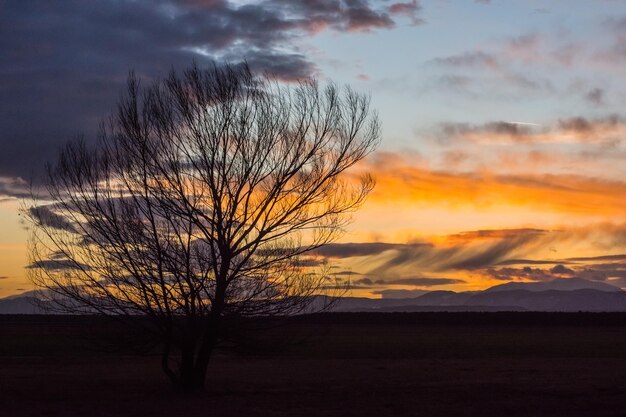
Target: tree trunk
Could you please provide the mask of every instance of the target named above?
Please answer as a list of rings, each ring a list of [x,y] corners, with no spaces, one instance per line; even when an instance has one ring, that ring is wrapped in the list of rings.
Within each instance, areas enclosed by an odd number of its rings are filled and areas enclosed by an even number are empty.
[[[198,388],[203,388],[204,386],[206,376],[210,359],[217,341],[216,331],[212,331],[211,334],[205,336],[202,341],[198,352],[194,366],[194,374]]]
[[[178,377],[175,372],[171,369],[169,364],[170,360],[171,342],[166,339],[164,348],[161,357],[161,366],[163,371],[174,385],[178,383]]]
[[[189,392],[198,390],[202,388],[202,384],[199,385],[195,374],[194,365],[194,345],[187,344],[182,348],[181,357],[179,384],[180,388],[184,391]]]
[[[182,347],[181,355],[180,376],[178,384],[181,389],[186,392],[192,392],[204,389],[206,376],[210,359],[218,339],[218,324],[219,320],[214,317],[210,317],[208,322],[205,331],[200,339],[199,346],[196,338],[192,341],[187,341]]]

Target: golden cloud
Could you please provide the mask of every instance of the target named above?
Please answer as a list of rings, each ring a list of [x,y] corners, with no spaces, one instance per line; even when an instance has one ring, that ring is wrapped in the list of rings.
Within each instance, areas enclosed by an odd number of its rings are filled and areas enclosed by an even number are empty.
[[[404,157],[394,153],[380,153],[360,166],[371,172],[376,179],[377,184],[370,198],[370,204],[382,203],[412,205],[417,209],[421,207],[434,206],[453,208],[464,207],[473,207],[481,209],[500,208],[508,206],[525,207],[532,210],[550,211],[585,216],[610,218],[626,216],[626,182],[594,178],[571,174],[539,174],[499,175],[486,170],[462,173],[431,170],[421,165],[414,165]]]

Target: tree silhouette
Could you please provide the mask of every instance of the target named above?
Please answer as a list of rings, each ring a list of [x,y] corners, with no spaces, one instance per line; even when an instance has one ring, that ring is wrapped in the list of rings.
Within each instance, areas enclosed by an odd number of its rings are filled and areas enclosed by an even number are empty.
[[[380,126],[366,96],[330,84],[323,88],[310,79],[290,88],[252,74],[247,65],[215,65],[205,70],[194,65],[182,74],[172,71],[169,77],[144,87],[132,73],[126,91],[115,112],[103,125],[96,145],[91,147],[83,141],[71,142],[61,150],[57,163],[48,167],[47,188],[51,200],[26,211],[33,225],[31,277],[62,311],[110,314],[119,317],[145,315],[156,325],[163,344],[162,368],[173,382],[188,390],[202,388],[211,354],[230,317],[289,314],[304,310],[331,278],[325,268],[313,268],[309,252],[337,238],[353,212],[374,186],[371,176],[347,177],[343,173],[373,150],[379,141]]]

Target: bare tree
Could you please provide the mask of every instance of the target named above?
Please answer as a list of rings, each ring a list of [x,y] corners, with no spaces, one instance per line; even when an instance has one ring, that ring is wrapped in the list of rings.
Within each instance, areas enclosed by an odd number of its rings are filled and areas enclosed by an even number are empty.
[[[163,343],[162,369],[173,381],[189,391],[203,386],[210,357],[227,318],[300,312],[329,281],[328,271],[311,268],[308,253],[338,237],[353,212],[374,186],[371,176],[347,177],[343,173],[373,150],[378,143],[380,126],[367,97],[331,84],[323,88],[314,81],[304,81],[292,88],[252,74],[246,65],[224,65],[202,70],[195,65],[181,75],[173,71],[168,77],[145,87],[131,73],[126,93],[114,115],[104,123],[96,147],[90,147],[80,140],[64,147],[56,164],[48,168],[49,201],[26,210],[33,226],[31,276],[63,311],[148,316],[157,327]]]

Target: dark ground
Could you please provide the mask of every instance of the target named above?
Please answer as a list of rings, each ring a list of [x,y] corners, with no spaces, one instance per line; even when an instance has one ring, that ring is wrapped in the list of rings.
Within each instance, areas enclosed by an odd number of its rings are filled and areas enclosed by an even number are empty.
[[[135,331],[120,330],[108,321],[90,317],[0,316],[0,416],[277,416],[507,416],[626,416],[626,314],[446,313],[412,313],[408,314],[332,314],[295,319],[252,338],[241,349],[220,352],[211,365],[205,394],[187,395],[173,391],[161,373],[157,356],[118,349]]]

